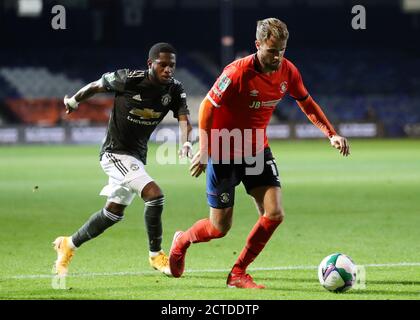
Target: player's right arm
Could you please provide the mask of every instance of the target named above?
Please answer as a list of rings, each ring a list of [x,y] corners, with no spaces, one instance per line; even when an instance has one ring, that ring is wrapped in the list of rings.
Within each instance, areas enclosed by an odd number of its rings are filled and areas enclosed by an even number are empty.
[[[102,93],[107,91],[103,83],[102,79],[99,79],[99,80],[92,82],[88,84],[82,88],[73,96],[69,98],[67,95],[64,98],[64,104],[66,109],[66,113],[69,114],[78,108],[79,103],[88,99],[98,93]]]
[[[192,163],[190,167],[190,172],[193,177],[197,177],[201,175],[201,173],[205,171],[207,164],[208,158],[210,154],[210,135],[212,124],[213,118],[213,114],[214,106],[206,96],[200,105],[198,120],[199,122],[199,150],[192,160]]]
[[[124,89],[127,78],[129,71],[128,69],[121,69],[114,72],[105,73],[99,80],[92,82],[88,84],[82,88],[73,96],[69,98],[67,95],[64,98],[64,104],[66,108],[66,113],[68,114],[72,112],[78,108],[79,103],[88,99],[98,93],[102,93],[114,91],[123,91]]]
[[[237,82],[241,71],[236,66],[231,64],[225,68],[223,72],[214,84],[200,105],[199,114],[199,152],[193,157],[191,166],[190,167],[190,172],[193,177],[198,177],[206,168],[209,156],[211,156],[211,129],[212,127],[214,110],[222,105],[226,104],[227,100],[232,97],[237,90]]]

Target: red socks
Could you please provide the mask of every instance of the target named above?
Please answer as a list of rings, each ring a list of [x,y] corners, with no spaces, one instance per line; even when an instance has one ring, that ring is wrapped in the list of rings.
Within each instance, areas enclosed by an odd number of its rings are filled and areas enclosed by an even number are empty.
[[[246,269],[255,259],[262,250],[281,221],[271,220],[261,215],[259,219],[249,234],[247,240],[246,244],[236,262],[232,270],[232,273],[239,274],[245,273]]]
[[[238,274],[242,274],[246,272],[246,268],[253,262],[265,246],[281,221],[271,220],[261,215],[248,236],[246,244],[239,256],[232,270],[233,273]],[[213,226],[208,218],[198,221],[178,238],[178,244],[180,248],[185,250],[189,247],[191,243],[207,242],[213,239],[223,237],[225,234],[220,231]]]
[[[219,238],[223,237],[225,234],[221,232],[213,226],[208,218],[198,221],[178,238],[178,243],[181,248],[185,249],[189,247],[191,243],[207,242],[212,239]]]

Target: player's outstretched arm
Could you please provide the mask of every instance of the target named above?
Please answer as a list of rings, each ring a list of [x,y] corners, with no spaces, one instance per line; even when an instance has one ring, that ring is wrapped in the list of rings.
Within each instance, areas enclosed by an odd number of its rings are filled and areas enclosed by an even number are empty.
[[[88,99],[94,95],[98,93],[105,92],[107,91],[103,83],[102,79],[99,79],[99,80],[92,82],[88,84],[82,88],[73,96],[69,98],[66,94],[63,101],[66,109],[66,113],[69,114],[78,108],[79,103],[83,101]]]
[[[329,138],[332,146],[340,151],[340,154],[344,155],[342,156],[346,156],[350,155],[350,147],[349,143],[346,138],[338,135],[334,135]]]
[[[323,112],[320,106],[314,101],[312,97],[308,95],[307,98],[302,101],[297,101],[298,105],[312,123],[320,129],[325,135],[329,137],[332,146],[339,150],[343,156],[348,156],[350,153],[350,147],[347,139],[338,135],[332,125],[327,118]]]
[[[180,150],[179,151],[179,158],[181,159],[186,157],[190,159],[191,159],[193,155],[191,139],[192,129],[193,129],[188,115],[179,115],[178,118],[179,126],[181,135],[180,142],[182,146]]]

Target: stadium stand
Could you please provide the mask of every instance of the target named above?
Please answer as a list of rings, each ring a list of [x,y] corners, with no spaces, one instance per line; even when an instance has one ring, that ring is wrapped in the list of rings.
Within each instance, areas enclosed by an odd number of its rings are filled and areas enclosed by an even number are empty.
[[[13,67],[11,68],[0,68],[0,75],[18,92],[19,96],[29,99],[51,97],[62,97],[70,92],[74,92],[81,88],[84,84],[82,80],[71,80],[64,73],[53,74],[45,67]]]
[[[389,52],[378,57],[375,53],[368,50],[352,53],[345,50],[331,52],[314,48],[310,50],[310,54],[292,49],[288,51],[288,55],[300,69],[306,85],[332,121],[358,121],[377,120],[384,124],[388,135],[395,136],[403,134],[403,125],[420,122],[420,76],[417,72],[420,68],[420,59],[401,51]],[[128,51],[124,53],[118,52],[108,52],[100,57],[96,51],[89,56],[86,51],[81,53],[77,61],[91,61],[98,57],[94,65],[79,64],[78,66],[55,63],[53,57],[40,54],[27,65],[0,67],[0,83],[6,84],[0,88],[0,96],[7,97],[6,105],[23,123],[53,125],[63,122],[61,100],[64,95],[74,93],[85,84],[97,78],[106,71],[124,67],[115,64],[115,57],[119,57],[120,61],[127,61],[127,67],[134,67],[139,54]],[[180,58],[180,66],[176,71],[176,76],[184,85],[187,93],[193,121],[196,121],[200,101],[214,81],[215,77],[208,68],[201,67],[204,59],[199,55],[193,54]],[[71,117],[66,117],[65,123],[107,123],[109,109],[112,105],[111,96],[106,96],[101,100],[95,100],[83,107]],[[279,104],[280,120],[287,120],[293,122],[306,121],[305,116],[291,99],[286,99]],[[164,123],[175,123],[175,119],[168,117]],[[76,56],[77,52],[71,52],[72,57]],[[8,62],[13,63],[13,59]]]
[[[0,34],[5,45],[0,49],[0,116],[5,124],[15,123],[45,125],[79,124],[83,123],[106,124],[112,97],[108,95],[91,101],[70,117],[63,117],[61,100],[65,94],[71,94],[85,84],[98,79],[103,73],[122,68],[145,69],[149,45],[159,41],[171,41],[178,50],[176,77],[183,82],[188,98],[192,121],[196,123],[199,103],[222,69],[220,58],[220,31],[201,29],[200,38],[191,30],[195,26],[213,26],[220,13],[217,1],[175,1],[143,2],[149,4],[130,9],[139,10],[142,19],[125,21],[127,8],[118,1],[111,0],[104,2],[85,0],[83,6],[73,1],[68,19],[69,30],[59,31],[44,28],[50,25],[51,15],[48,5],[38,18],[24,20],[16,15],[11,0],[8,6],[0,6]],[[281,18],[287,22],[291,36],[286,53],[301,71],[306,86],[333,122],[376,121],[384,125],[386,136],[404,136],[404,125],[420,123],[420,48],[418,39],[418,27],[394,0],[370,1],[375,14],[369,14],[368,30],[357,32],[350,27],[350,14],[352,1],[284,1],[246,1],[234,2],[234,14],[232,24],[235,39],[234,48],[237,54],[254,51],[255,20],[259,17],[270,16],[281,7]],[[285,98],[276,111],[279,121],[306,122],[306,118],[293,101]],[[389,20],[393,22],[393,32],[399,37],[388,37]],[[94,20],[98,12],[104,17],[103,21]],[[156,15],[166,23],[156,25]],[[176,123],[172,117],[167,117],[165,123]],[[33,36],[28,37],[28,25]]]

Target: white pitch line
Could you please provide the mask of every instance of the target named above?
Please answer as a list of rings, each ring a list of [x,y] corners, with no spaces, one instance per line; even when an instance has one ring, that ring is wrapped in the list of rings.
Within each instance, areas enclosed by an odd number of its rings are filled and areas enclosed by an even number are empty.
[[[74,273],[69,275],[69,277],[84,277],[107,276],[135,276],[144,275],[159,274],[155,271],[142,271],[138,272],[124,272],[102,273]],[[277,267],[271,267],[249,268],[250,271],[271,271],[294,270],[313,270],[318,268],[318,266],[279,266]],[[400,263],[369,264],[363,265],[365,267],[385,267],[389,268],[396,267],[420,267],[420,262],[402,262]],[[32,279],[53,278],[55,275],[47,274],[41,274],[39,275],[20,275],[4,277],[0,277],[0,279],[6,280],[7,279]],[[201,269],[199,270],[186,270],[185,273],[208,273],[225,272],[229,272],[231,269]]]

